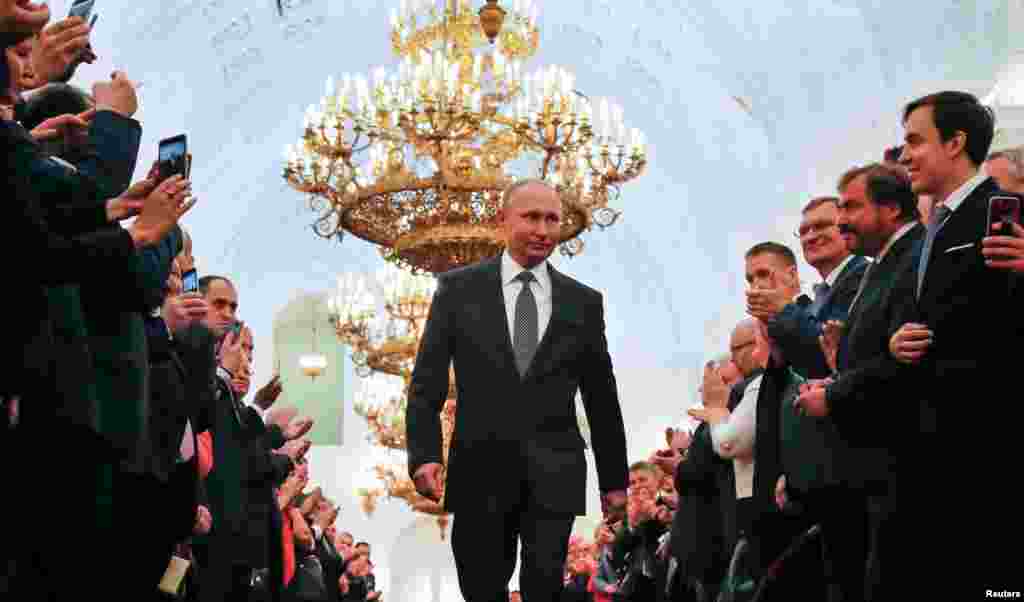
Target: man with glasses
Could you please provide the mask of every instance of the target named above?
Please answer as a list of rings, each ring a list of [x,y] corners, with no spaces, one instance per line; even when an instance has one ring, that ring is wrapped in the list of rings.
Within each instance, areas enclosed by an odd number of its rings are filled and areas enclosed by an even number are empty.
[[[780,348],[795,371],[807,378],[823,378],[831,372],[819,342],[821,324],[831,320],[844,320],[868,264],[865,258],[851,254],[836,225],[838,214],[836,197],[818,197],[810,201],[803,210],[801,223],[795,235],[800,241],[805,260],[820,274],[822,281],[814,286],[814,299],[809,303],[794,299],[785,287],[774,285],[764,288],[753,287],[748,292],[748,313],[766,324],[771,337]]]

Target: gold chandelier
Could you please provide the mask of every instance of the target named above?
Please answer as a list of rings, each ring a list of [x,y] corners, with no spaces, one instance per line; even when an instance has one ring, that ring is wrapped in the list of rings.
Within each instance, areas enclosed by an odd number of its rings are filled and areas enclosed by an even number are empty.
[[[361,487],[356,492],[366,513],[371,516],[380,497],[403,500],[415,511],[437,516],[443,537],[448,523],[447,515],[440,504],[419,495],[409,477],[406,461],[394,461],[394,455],[404,455],[406,448],[405,412],[408,388],[424,321],[428,314],[435,282],[433,276],[415,275],[391,266],[372,277],[348,274],[338,279],[338,291],[328,302],[331,319],[340,340],[350,346],[357,374],[364,379],[364,386],[355,403],[355,412],[366,420],[371,443],[389,452],[390,461],[378,463],[373,469],[378,486]],[[442,415],[443,446],[445,462],[454,427],[455,405],[454,375],[450,374],[450,390]]]
[[[516,0],[511,11],[490,0],[477,14],[470,9],[470,0],[445,0],[442,8],[433,0],[403,0],[391,18],[391,45],[400,62],[396,71],[376,70],[371,79],[346,74],[338,84],[329,76],[324,97],[306,111],[301,141],[285,148],[284,179],[295,189],[308,195],[310,208],[318,214],[313,230],[324,238],[341,237],[345,232],[378,245],[383,257],[413,271],[441,272],[495,255],[505,246],[496,222],[502,190],[518,175],[543,178],[559,191],[563,204],[561,252],[572,257],[583,250],[579,235],[596,223],[601,228],[613,225],[620,213],[608,204],[618,197],[620,186],[643,173],[647,156],[643,134],[625,126],[622,108],[606,99],[592,100],[577,91],[573,74],[557,65],[527,74],[523,65],[538,51],[537,9],[527,0]],[[514,170],[512,164],[533,163],[526,171]]]

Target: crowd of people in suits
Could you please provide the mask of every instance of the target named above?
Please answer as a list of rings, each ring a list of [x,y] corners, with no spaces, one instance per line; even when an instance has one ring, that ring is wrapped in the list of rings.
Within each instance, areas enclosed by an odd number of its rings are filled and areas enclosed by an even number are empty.
[[[782,242],[763,242],[745,252],[748,315],[732,332],[728,353],[705,365],[700,405],[688,412],[701,426],[669,433],[668,447],[630,466],[625,518],[599,526],[591,543],[571,539],[562,595],[566,600],[892,600],[909,589],[921,600],[966,600],[1021,591],[1015,557],[998,544],[1020,540],[1021,524],[1007,489],[1017,432],[1010,391],[1023,335],[1024,228],[1019,224],[1024,165],[1019,148],[991,154],[993,113],[969,93],[941,92],[915,100],[903,108],[904,143],[877,163],[853,167],[838,179],[837,194],[806,202],[796,234],[804,259],[821,277],[812,297],[801,293],[796,254]],[[194,268],[189,235],[177,223],[195,204],[189,181],[179,175],[161,180],[158,169],[132,185],[141,132],[135,84],[121,71],[87,93],[67,84],[80,62],[94,60],[87,23],[75,16],[50,25],[48,7],[25,0],[0,0],[0,135],[3,141],[3,210],[9,288],[3,298],[15,349],[0,379],[2,457],[9,458],[3,515],[11,518],[0,561],[0,593],[13,600],[62,600],[115,591],[131,599],[379,601],[368,550],[335,527],[339,507],[309,485],[309,420],[275,404],[282,387],[273,379],[246,404],[254,350],[252,333],[238,318],[239,292],[227,276],[205,276],[194,293],[182,293],[182,275]],[[60,484],[60,495],[16,495],[36,491],[41,476]],[[1018,211],[992,216],[993,198],[1016,199]],[[566,332],[582,324],[581,316],[555,315]],[[557,279],[555,289],[589,297]],[[432,461],[436,444],[422,450],[423,464]],[[65,546],[70,530],[79,546]],[[500,263],[484,266],[499,276]]]
[[[994,114],[970,94],[946,91],[919,98],[903,108],[904,144],[886,151],[878,163],[852,167],[837,179],[837,194],[806,201],[795,233],[805,261],[821,276],[811,296],[801,293],[796,254],[785,243],[763,242],[745,252],[747,318],[734,328],[728,352],[705,365],[699,405],[687,412],[700,426],[668,432],[669,446],[630,468],[629,515],[622,525],[601,526],[591,546],[583,545],[567,565],[565,600],[893,600],[908,593],[920,600],[963,600],[1020,596],[1021,580],[1013,558],[998,542],[1018,540],[1022,522],[1004,488],[1014,455],[1015,414],[1005,406],[1024,324],[1018,314],[1024,300],[1024,234],[1018,210],[1024,189],[1024,153],[1018,148],[989,153],[994,135]]]
[[[95,60],[85,20],[73,16],[50,25],[47,5],[19,0],[0,0],[0,115],[0,136],[3,140],[2,211],[9,232],[2,240],[11,264],[4,305],[14,349],[0,378],[2,456],[22,458],[10,466],[3,511],[10,519],[0,555],[0,598],[7,600],[68,600],[114,593],[132,600],[285,600],[325,602],[379,600],[368,545],[335,528],[339,507],[309,483],[310,418],[299,417],[296,408],[274,406],[283,389],[277,376],[255,393],[248,404],[254,349],[252,332],[239,318],[239,291],[229,277],[206,275],[186,293],[182,276],[195,273],[191,238],[178,222],[197,202],[184,176],[164,177],[156,164],[145,179],[132,183],[141,135],[136,86],[122,71],[92,87],[91,94],[68,83],[81,63]],[[58,491],[39,496],[41,479],[47,479]],[[64,544],[70,536],[77,544],[73,552]]]

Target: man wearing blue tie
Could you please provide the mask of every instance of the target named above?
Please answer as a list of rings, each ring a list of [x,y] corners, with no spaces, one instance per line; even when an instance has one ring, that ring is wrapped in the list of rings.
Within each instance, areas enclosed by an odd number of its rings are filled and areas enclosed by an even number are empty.
[[[819,197],[811,200],[803,209],[801,224],[795,234],[800,241],[804,258],[821,276],[822,281],[814,286],[814,299],[809,302],[805,296],[792,300],[784,287],[765,289],[753,288],[747,292],[749,314],[765,323],[769,334],[777,346],[784,351],[787,360],[794,370],[806,378],[822,378],[831,373],[819,342],[822,324],[831,320],[845,320],[851,303],[868,264],[866,258],[852,254],[836,226],[838,215],[837,205],[838,199],[834,197]],[[748,256],[748,262],[757,258]]]

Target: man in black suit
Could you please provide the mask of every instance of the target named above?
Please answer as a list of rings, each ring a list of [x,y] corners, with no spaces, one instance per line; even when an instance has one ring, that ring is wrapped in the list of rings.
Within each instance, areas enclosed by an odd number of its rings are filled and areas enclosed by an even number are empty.
[[[929,577],[949,574],[953,582],[967,586],[956,597],[948,589],[939,597],[964,599],[983,596],[985,590],[1020,589],[1016,563],[992,540],[1019,541],[1023,533],[1015,498],[997,489],[1006,479],[1006,461],[1017,456],[1017,422],[995,409],[980,423],[964,424],[964,404],[978,403],[971,412],[989,410],[1013,388],[1006,376],[1020,370],[1017,355],[1006,351],[1020,348],[1024,327],[1020,312],[1024,294],[1018,275],[987,264],[980,244],[987,233],[989,198],[1004,194],[982,168],[995,132],[992,111],[968,93],[946,91],[926,96],[907,105],[904,112],[905,143],[901,161],[908,169],[914,192],[931,196],[935,201],[921,249],[912,315],[890,341],[890,349],[897,358],[914,366],[917,377],[912,397],[903,403],[918,403],[916,426],[905,434],[914,442],[907,469],[899,481],[899,504],[908,511],[901,515],[899,542],[905,559],[914,553],[922,570],[901,575],[902,580],[940,589],[950,582]],[[943,546],[929,545],[934,526],[920,508],[942,506],[949,494],[940,484],[959,478],[942,459],[952,450],[966,450],[984,456],[972,465],[969,488],[955,490],[942,531]],[[968,554],[971,562],[960,562]]]
[[[670,538],[672,553],[679,566],[672,580],[676,598],[694,595],[696,587],[703,587],[713,599],[724,576],[737,535],[735,473],[732,462],[715,454],[708,421],[703,421],[695,430],[685,458],[677,461],[673,471],[676,489],[679,495],[679,507],[674,518]],[[742,378],[738,383],[727,383],[722,380],[719,369],[711,363],[706,365],[701,392],[704,410],[724,405],[728,413],[736,409],[751,384],[760,377],[762,371],[753,358],[755,336],[752,320],[744,320],[734,330],[729,341],[732,359]]]
[[[906,406],[891,409],[886,420],[879,423],[871,404],[892,394],[907,371],[888,354],[889,335],[902,323],[906,299],[912,298],[917,255],[913,251],[925,232],[918,220],[917,199],[903,170],[897,166],[875,164],[849,170],[840,181],[841,194],[839,227],[855,252],[876,258],[863,282],[843,328],[836,359],[838,377],[825,381],[816,381],[805,386],[797,402],[811,420],[828,417],[842,439],[828,446],[836,461],[835,472],[844,484],[840,492],[845,500],[861,502],[863,510],[847,509],[835,524],[840,528],[825,531],[827,547],[837,562],[834,570],[848,578],[841,582],[843,593],[854,598],[881,599],[882,561],[888,558],[889,548],[878,549],[889,523],[896,515],[888,501],[889,481],[899,471],[900,442],[908,427]],[[807,464],[806,458],[784,458],[785,465]],[[870,561],[868,586],[865,590],[863,568]],[[853,520],[862,516],[869,519],[867,523]]]
[[[555,601],[560,593],[570,531],[575,517],[585,513],[586,466],[583,441],[576,426],[575,395],[579,388],[589,421],[605,514],[621,515],[624,509],[628,476],[624,426],[604,330],[602,295],[557,271],[545,261],[558,243],[563,211],[557,192],[541,181],[523,181],[506,189],[499,218],[508,246],[500,256],[440,275],[412,377],[407,414],[409,468],[419,493],[440,501],[455,515],[452,542],[462,593],[469,602],[506,602],[507,586],[516,563],[517,540],[522,540],[521,589],[527,602]],[[440,410],[447,396],[449,365],[453,361],[458,388],[459,410],[443,487]]]
[[[814,298],[810,304],[798,302],[790,297],[790,292],[783,287],[755,288],[748,289],[748,313],[766,324],[773,341],[783,349],[788,362],[795,371],[807,378],[824,378],[830,371],[819,343],[822,324],[830,320],[844,320],[850,304],[868,263],[865,259],[852,253],[836,227],[838,198],[832,197],[818,197],[810,201],[803,210],[801,223],[797,231],[804,258],[821,276],[822,282],[814,286]],[[761,258],[756,255],[748,257],[748,264]]]

